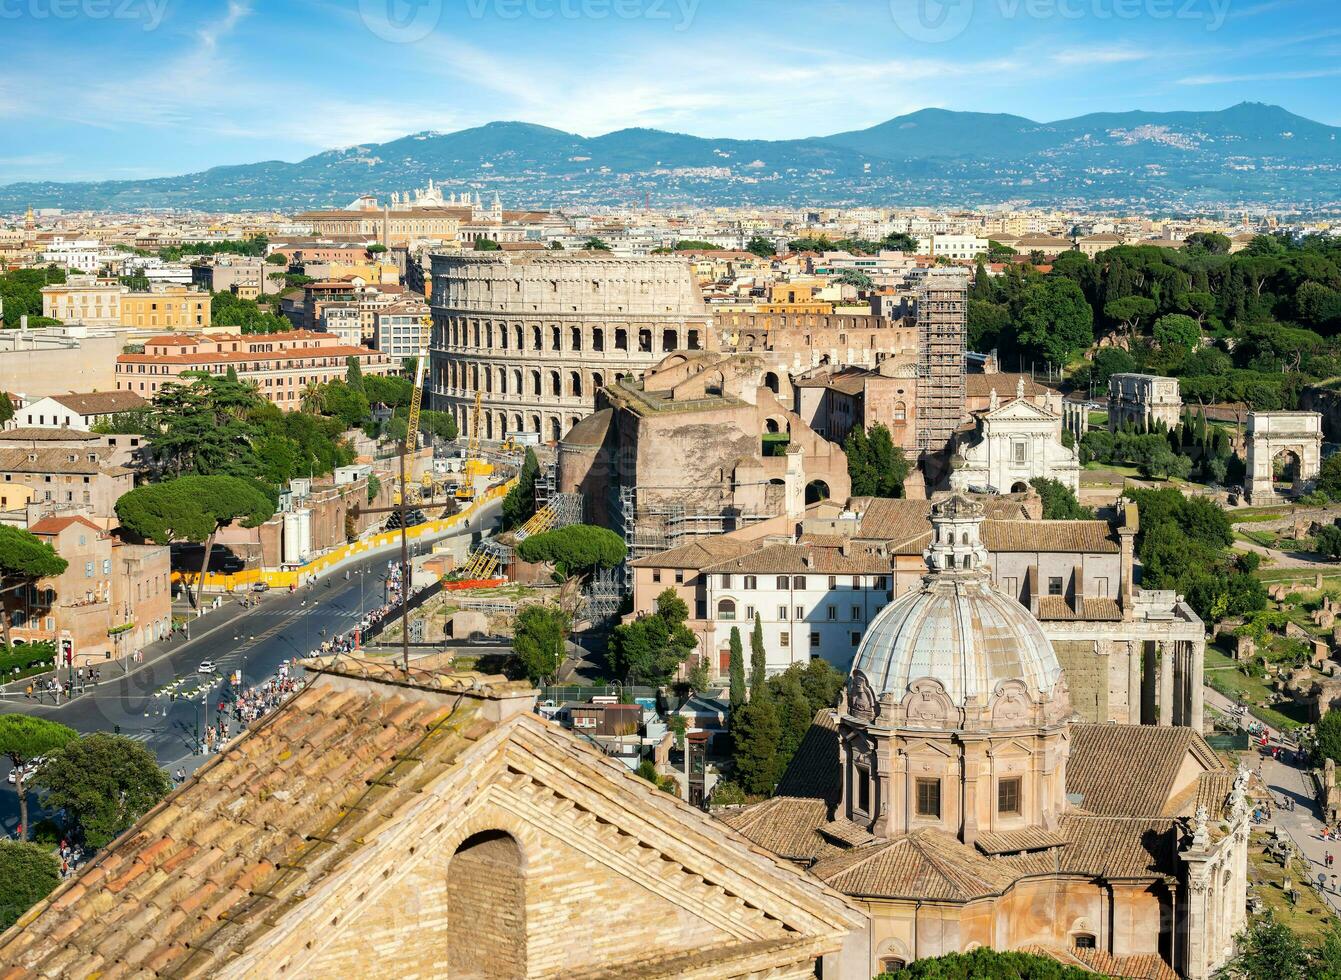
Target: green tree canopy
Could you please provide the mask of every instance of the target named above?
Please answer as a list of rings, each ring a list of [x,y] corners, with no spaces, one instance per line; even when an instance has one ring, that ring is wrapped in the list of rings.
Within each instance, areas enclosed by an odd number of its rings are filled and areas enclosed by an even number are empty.
[[[697,638],[685,625],[688,615],[687,608],[674,590],[668,588],[657,597],[657,612],[616,627],[612,634],[609,646],[610,665],[617,678],[631,677],[648,684],[659,685],[667,682],[697,646]]]
[[[770,258],[776,255],[776,249],[771,240],[760,236],[753,236],[747,244],[746,250],[762,258]]]
[[[953,953],[938,957],[919,958],[900,971],[879,974],[875,980],[1094,980],[1096,974],[1076,967],[1064,965],[1051,957],[1021,952],[1000,952],[987,947],[980,947],[968,953]]]
[[[1041,477],[1030,480],[1030,485],[1039,495],[1042,501],[1044,520],[1072,520],[1093,519],[1093,511],[1080,505],[1075,495],[1068,486],[1052,478]]]
[[[8,929],[26,912],[53,891],[60,882],[60,866],[50,848],[19,841],[0,840],[0,930]]]
[[[1285,925],[1266,918],[1252,925],[1236,938],[1236,953],[1222,969],[1222,975],[1231,980],[1302,980],[1309,975],[1309,955],[1299,936]]]
[[[94,733],[69,742],[49,755],[34,777],[34,783],[41,788],[45,806],[58,812],[67,832],[91,849],[101,849],[123,832],[165,796],[172,786],[151,752],[142,744],[126,737],[104,733]]]
[[[28,788],[23,769],[25,765],[52,752],[78,737],[74,730],[56,722],[41,718],[19,714],[0,715],[0,755],[7,756],[16,771],[15,787],[19,805],[19,821],[22,828],[21,840],[26,840],[30,832],[27,801]]]
[[[571,629],[571,617],[559,607],[543,605],[532,605],[524,608],[516,619],[514,633],[514,651],[528,679],[534,684],[553,683],[566,657],[566,642]]]
[[[729,682],[729,705],[733,715],[744,705],[747,695],[746,673],[744,664],[743,647],[739,628],[733,625],[730,631],[728,644],[729,652],[728,668]]]
[[[276,503],[256,481],[230,476],[186,476],[160,483],[146,484],[124,494],[114,505],[121,525],[138,536],[162,544],[177,542],[204,543],[200,585],[204,582],[214,538],[219,530],[235,522],[247,528],[258,527],[274,515]]]
[[[912,468],[900,447],[895,446],[888,428],[882,424],[877,424],[866,431],[854,426],[844,444],[853,496],[903,497],[903,485]]]
[[[1050,277],[1032,284],[1025,289],[1016,307],[1017,341],[1024,352],[1033,354],[1055,365],[1062,365],[1089,346],[1093,339],[1093,313],[1079,286],[1070,279]]]
[[[534,451],[528,447],[516,483],[506,496],[502,506],[502,531],[511,530],[526,523],[535,514],[535,485],[539,472],[539,463]]]
[[[61,575],[68,566],[68,562],[59,556],[51,546],[25,529],[6,524],[0,524],[0,590],[7,591],[16,586],[34,583],[40,579]],[[0,626],[3,630],[3,640],[6,647],[11,646],[9,612],[4,602],[0,600]]]
[[[0,389],[0,426],[9,421],[14,415],[14,408],[13,403],[8,393]]]
[[[1190,352],[1201,342],[1201,329],[1195,318],[1179,313],[1171,313],[1161,317],[1155,322],[1153,330],[1155,341],[1163,348],[1173,348]]]
[[[585,573],[600,568],[611,568],[623,562],[627,555],[627,548],[621,536],[606,528],[580,524],[571,525],[528,537],[518,545],[517,552],[525,561],[534,563],[547,562],[555,565],[560,574],[565,576]]]
[[[582,245],[582,249],[589,251],[603,251],[607,252],[611,251],[611,247],[602,239],[598,237],[589,237]]]

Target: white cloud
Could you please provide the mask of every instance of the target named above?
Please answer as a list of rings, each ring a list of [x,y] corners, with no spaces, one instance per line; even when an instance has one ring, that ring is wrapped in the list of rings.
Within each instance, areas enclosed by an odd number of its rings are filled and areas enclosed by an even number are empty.
[[[1341,76],[1341,68],[1234,74],[1206,74],[1190,76],[1178,79],[1178,84],[1196,86],[1245,83],[1252,82],[1305,80]]]

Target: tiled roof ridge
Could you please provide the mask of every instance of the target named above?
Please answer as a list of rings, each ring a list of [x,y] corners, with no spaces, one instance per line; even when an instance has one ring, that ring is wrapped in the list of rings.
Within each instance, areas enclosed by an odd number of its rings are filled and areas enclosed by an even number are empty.
[[[428,727],[418,740],[401,753],[397,753],[389,765],[377,776],[367,781],[366,786],[353,801],[343,805],[337,820],[322,827],[320,833],[309,836],[301,851],[269,876],[238,905],[230,909],[211,931],[193,943],[188,955],[164,975],[172,977],[184,977],[190,974],[193,963],[199,960],[202,964],[213,959],[215,952],[210,942],[225,929],[245,917],[247,913],[266,903],[290,904],[292,898],[279,896],[288,883],[286,879],[302,878],[308,871],[307,859],[319,856],[317,852],[324,847],[335,848],[328,856],[327,868],[336,863],[341,855],[361,846],[361,841],[337,843],[334,835],[343,824],[361,819],[363,815],[363,803],[369,796],[390,785],[395,785],[425,762],[418,754],[431,740],[443,737],[465,698],[460,694],[455,705]],[[242,938],[241,948],[245,947],[253,935]],[[408,768],[398,773],[404,763],[410,763]]]

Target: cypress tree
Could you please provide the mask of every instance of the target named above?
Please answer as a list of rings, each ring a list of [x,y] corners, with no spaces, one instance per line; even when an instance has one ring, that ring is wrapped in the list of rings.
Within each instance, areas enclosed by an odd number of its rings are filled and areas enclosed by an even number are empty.
[[[750,696],[752,700],[767,697],[768,693],[766,682],[766,656],[760,615],[756,613],[754,627],[751,634]]]
[[[729,681],[730,685],[729,701],[731,712],[731,717],[733,724],[738,717],[739,710],[746,701],[746,689],[742,642],[738,628],[733,626],[730,635]]]

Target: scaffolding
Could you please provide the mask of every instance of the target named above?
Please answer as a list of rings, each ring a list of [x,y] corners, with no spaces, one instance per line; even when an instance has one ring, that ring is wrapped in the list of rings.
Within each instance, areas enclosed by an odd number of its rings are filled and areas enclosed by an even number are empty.
[[[626,591],[624,583],[624,574],[620,568],[598,570],[582,591],[585,602],[585,616],[594,623],[610,620],[617,616]]]
[[[583,514],[583,502],[580,494],[553,493],[549,498],[549,503],[540,509],[521,527],[513,533],[514,542],[519,543],[534,535],[558,528],[581,523]],[[495,537],[483,541],[469,557],[462,570],[463,578],[470,580],[488,580],[511,565],[515,557],[515,549],[499,542]]]
[[[966,273],[957,269],[931,269],[919,290],[917,309],[918,347],[917,390],[917,436],[919,449],[926,454],[940,452],[948,446],[966,412],[965,366],[968,280]]]

